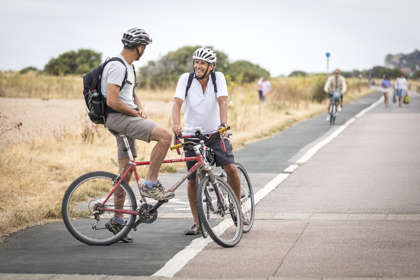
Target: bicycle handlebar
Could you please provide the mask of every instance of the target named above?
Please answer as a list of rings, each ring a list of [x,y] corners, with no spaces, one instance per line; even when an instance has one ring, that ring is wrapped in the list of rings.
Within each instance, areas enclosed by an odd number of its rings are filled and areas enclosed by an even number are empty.
[[[170,147],[171,150],[178,149],[182,147],[187,144],[198,144],[190,141],[187,142],[179,143]],[[218,131],[214,133],[209,136],[209,138],[215,134],[221,134],[231,129],[230,128],[228,125],[227,127],[223,127],[217,130]],[[195,136],[201,140],[206,140],[205,138],[206,136],[202,134],[201,133],[198,129],[195,134]],[[177,135],[175,135],[175,141],[179,141],[182,137]]]

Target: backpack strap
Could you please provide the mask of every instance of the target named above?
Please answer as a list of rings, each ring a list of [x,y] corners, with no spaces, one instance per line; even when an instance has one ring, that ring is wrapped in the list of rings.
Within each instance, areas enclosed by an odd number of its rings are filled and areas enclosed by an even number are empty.
[[[123,60],[119,57],[112,57],[104,62],[103,67],[103,71],[105,67],[109,62],[116,61],[118,61],[124,65],[125,69],[125,75],[122,83],[120,89],[121,90],[124,86],[127,80],[127,69],[125,64]],[[99,91],[102,92],[100,86],[101,88],[101,83],[99,83],[98,88],[99,86]],[[133,68],[134,70],[134,65]],[[101,77],[102,79],[102,74]]]
[[[189,89],[190,89],[194,76],[194,72],[190,72],[192,73],[189,73],[189,75],[186,88],[185,95],[185,99],[187,98]]]
[[[216,99],[217,97],[217,87],[216,80],[216,76],[214,71],[213,70],[210,74],[210,78],[211,77],[214,88],[215,93],[216,95]]]
[[[186,88],[185,95],[185,100],[188,95],[188,92],[191,86],[192,82],[194,78],[194,72],[190,72],[189,75]],[[210,77],[212,81],[216,97],[217,99],[217,91],[216,76],[214,71],[213,70],[210,74]]]
[[[134,74],[134,89],[136,86],[136,73],[134,65],[132,65],[133,70]]]

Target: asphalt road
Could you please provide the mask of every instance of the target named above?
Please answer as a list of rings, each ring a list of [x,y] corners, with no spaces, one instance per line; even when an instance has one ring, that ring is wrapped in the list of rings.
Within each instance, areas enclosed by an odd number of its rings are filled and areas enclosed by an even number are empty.
[[[175,277],[186,278],[264,278],[275,277],[311,278],[348,277],[373,278],[396,277],[420,277],[420,271],[420,157],[420,133],[418,126],[420,119],[420,96],[412,95],[412,104],[403,108],[385,108],[380,104],[355,121],[292,174],[257,205],[257,220],[252,231],[244,236],[240,244],[232,249],[222,249],[212,242],[182,267],[175,271]],[[149,276],[154,274],[179,252],[192,242],[192,238],[182,235],[183,230],[191,224],[185,189],[181,186],[176,198],[163,208],[159,219],[154,224],[141,226],[133,235],[135,242],[131,244],[120,243],[105,247],[92,247],[81,244],[68,233],[61,222],[31,228],[12,235],[6,242],[0,245],[0,279],[130,279],[111,275]],[[269,139],[251,144],[236,153],[236,158],[249,169],[256,193],[287,167],[295,162],[311,148],[378,99],[379,93],[346,105],[337,119],[337,128],[330,129],[324,114],[300,123]],[[173,181],[176,174],[163,178],[163,183]]]

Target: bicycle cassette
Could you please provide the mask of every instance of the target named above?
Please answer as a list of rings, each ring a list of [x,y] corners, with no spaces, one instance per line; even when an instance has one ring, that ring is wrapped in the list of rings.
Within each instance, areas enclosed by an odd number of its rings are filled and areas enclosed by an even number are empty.
[[[139,215],[139,221],[142,223],[147,223],[149,224],[154,222],[157,218],[158,213],[157,212],[156,210],[150,211],[153,207],[152,205],[144,203],[145,204],[142,204],[138,211]]]

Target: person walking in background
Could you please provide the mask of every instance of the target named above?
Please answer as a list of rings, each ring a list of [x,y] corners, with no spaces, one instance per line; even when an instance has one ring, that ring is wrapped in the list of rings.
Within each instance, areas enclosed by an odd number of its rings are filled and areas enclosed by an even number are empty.
[[[399,77],[399,78],[396,79],[395,86],[395,91],[396,95],[398,98],[399,107],[402,107],[403,96],[408,95],[407,90],[407,82],[405,78],[403,73],[401,73]]]
[[[386,75],[384,75],[381,83],[381,87],[384,95],[384,103],[385,107],[389,107],[389,102],[388,95],[391,89],[391,83],[388,76]]]
[[[258,81],[258,92],[259,100],[263,102],[264,100],[265,102],[265,97],[269,92],[271,88],[271,84],[267,79],[265,76]]]

